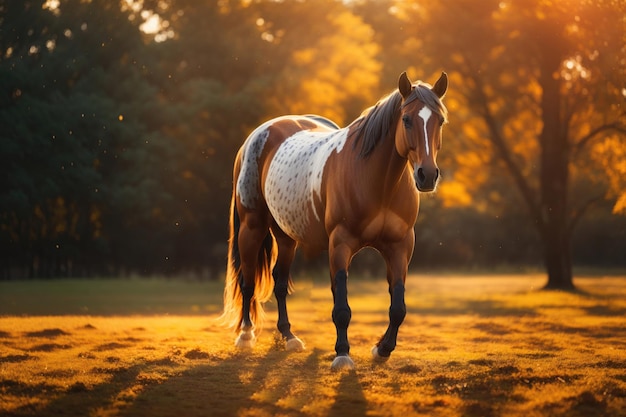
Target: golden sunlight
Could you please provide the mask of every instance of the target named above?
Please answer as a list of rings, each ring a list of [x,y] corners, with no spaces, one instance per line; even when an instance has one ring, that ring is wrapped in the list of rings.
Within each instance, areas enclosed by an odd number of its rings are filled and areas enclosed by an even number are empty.
[[[547,415],[527,410],[549,410],[554,415],[619,416],[626,405],[623,350],[626,333],[623,324],[626,289],[624,277],[579,277],[582,292],[533,291],[544,281],[540,274],[448,276],[422,274],[408,277],[407,315],[396,350],[386,364],[371,362],[370,347],[381,335],[388,305],[385,282],[361,280],[351,282],[351,305],[355,320],[350,327],[353,344],[351,353],[359,365],[352,373],[331,371],[334,338],[328,310],[332,307],[332,296],[325,283],[300,280],[289,307],[295,331],[308,343],[306,352],[286,353],[270,319],[264,327],[255,348],[242,353],[235,350],[232,335],[214,320],[221,306],[218,281],[200,284],[165,281],[89,281],[87,300],[58,292],[67,282],[46,283],[46,299],[68,313],[68,300],[87,307],[80,313],[46,316],[0,315],[0,338],[4,345],[0,358],[4,386],[0,414],[7,415],[94,415],[182,415],[193,417],[212,415],[266,416],[381,415],[403,417],[410,415],[460,416],[477,409],[472,415]],[[18,298],[39,309],[42,298],[31,296],[36,284],[0,282],[0,307],[7,308],[6,300]],[[179,294],[179,310],[172,310],[172,294]],[[92,315],[94,311],[116,311],[115,315]],[[213,296],[208,307],[201,293]],[[206,393],[216,393],[207,402]]]
[[[51,10],[55,10],[59,8],[60,4],[60,0],[46,0],[44,4],[43,3],[42,8]]]
[[[159,32],[161,28],[161,18],[156,14],[151,13],[144,10],[141,14],[144,19],[144,23],[139,27],[143,32],[147,34],[155,34]]]
[[[465,207],[472,204],[472,198],[465,184],[458,181],[450,180],[442,183],[437,190],[438,196],[442,199],[444,207]]]
[[[140,17],[143,22],[139,27],[142,32],[148,35],[153,35],[156,42],[162,42],[174,38],[175,34],[173,30],[169,28],[170,24],[169,21],[165,20],[157,13],[151,10],[144,9],[144,2],[141,0],[125,0],[125,5],[122,9],[131,11],[129,18],[130,20],[134,20]]]
[[[563,67],[561,71],[561,75],[563,79],[567,81],[571,81],[579,78],[584,79],[588,79],[590,75],[589,70],[582,65],[582,57],[579,55],[577,55],[568,59],[563,62]]]
[[[157,42],[163,42],[174,37],[175,35],[174,31],[169,29],[169,21],[161,19],[161,16],[155,13],[143,10],[140,15],[144,21],[140,26],[141,31],[149,35],[154,35],[154,40]]]

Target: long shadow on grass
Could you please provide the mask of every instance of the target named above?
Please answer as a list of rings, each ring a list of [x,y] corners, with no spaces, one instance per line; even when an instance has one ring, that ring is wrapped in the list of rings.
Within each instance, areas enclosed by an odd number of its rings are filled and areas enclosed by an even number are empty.
[[[365,416],[367,411],[367,401],[364,394],[362,385],[355,372],[346,372],[341,377],[337,389],[337,393],[333,405],[330,409],[329,416]]]
[[[254,361],[242,354],[236,354],[212,365],[201,365],[192,367],[180,374],[175,373],[179,364],[167,359],[149,361],[127,368],[110,369],[111,378],[105,382],[89,388],[81,383],[76,383],[63,392],[57,391],[57,398],[35,413],[31,407],[16,410],[4,416],[55,415],[70,417],[81,417],[96,414],[109,414],[129,416],[183,416],[187,417],[202,416],[234,416],[239,411],[255,406],[252,396],[264,380],[264,371]],[[146,377],[151,374],[155,366],[165,370],[166,377],[162,379]],[[277,409],[271,409],[265,406],[272,416],[276,414]],[[53,392],[56,387],[52,387],[47,392]],[[247,381],[242,382],[242,373]]]
[[[323,384],[324,376],[320,374],[321,350],[314,349],[303,353],[290,353],[280,350],[272,351],[262,354],[251,354],[239,352],[214,363],[194,366],[180,375],[173,376],[161,384],[148,387],[140,394],[130,407],[122,412],[123,416],[142,416],[177,415],[189,417],[250,415],[261,416],[287,415],[297,417],[323,413],[331,416],[366,415],[367,404],[362,387],[355,372],[341,374],[327,382],[331,388]],[[326,408],[331,401],[333,406]],[[320,399],[327,400],[317,404]]]
[[[61,416],[70,417],[74,416],[79,417],[91,415],[95,410],[107,408],[114,397],[124,390],[134,385],[141,370],[150,364],[128,368],[121,368],[113,372],[112,378],[106,382],[95,386],[89,390],[83,383],[75,383],[63,392],[60,393],[57,386],[50,386],[47,390],[40,393],[49,393],[58,394],[57,398],[49,403],[42,409],[33,410],[31,406],[20,408],[2,416],[28,416],[32,415],[45,416]],[[20,387],[20,390],[15,394],[20,395],[26,394],[31,387]]]
[[[271,416],[281,414],[297,417],[316,414],[325,409],[332,415],[365,415],[368,406],[360,383],[355,372],[343,374],[335,378],[326,378],[327,387],[322,382],[330,371],[320,375],[322,353],[319,349],[294,354],[280,350],[241,352],[233,352],[222,357],[195,349],[176,359],[168,357],[148,361],[129,367],[120,366],[93,370],[110,374],[108,381],[89,387],[79,381],[64,389],[57,386],[39,387],[40,394],[46,392],[54,398],[42,408],[25,407],[14,410],[5,416],[60,415],[69,417],[93,415],[148,416],[182,416],[186,417],[250,415]],[[16,390],[19,395],[34,387],[16,386],[12,387],[5,384],[4,391]],[[314,403],[321,398],[326,401],[321,406]]]
[[[529,371],[519,369],[513,365],[495,366],[491,360],[475,360],[468,363],[475,368],[465,376],[450,376],[446,374],[440,374],[431,379],[431,384],[437,394],[455,396],[464,401],[460,408],[463,416],[471,417],[486,416],[500,416],[508,404],[515,403],[521,404],[529,401],[530,392],[520,393],[527,389],[531,389],[535,386],[542,387],[551,384],[571,383],[581,377],[565,373],[556,375],[544,375],[538,376]]]
[[[123,416],[156,416],[176,415],[188,417],[201,416],[232,416],[244,414],[273,416],[287,412],[290,416],[305,416],[300,410],[304,404],[298,404],[297,394],[306,393],[314,389],[320,353],[315,350],[302,355],[307,355],[305,362],[294,368],[286,363],[290,355],[283,351],[271,351],[263,355],[243,352],[237,352],[223,359],[207,364],[195,365],[179,375],[174,375],[161,384],[150,386],[143,390],[129,408],[121,412]]]

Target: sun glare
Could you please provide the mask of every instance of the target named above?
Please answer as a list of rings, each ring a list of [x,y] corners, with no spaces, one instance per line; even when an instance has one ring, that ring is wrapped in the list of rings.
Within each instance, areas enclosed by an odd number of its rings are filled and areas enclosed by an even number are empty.
[[[578,55],[568,59],[563,62],[563,67],[561,71],[561,76],[567,81],[571,81],[577,78],[586,79],[590,78],[590,73],[588,69],[583,66],[582,61],[582,57]]]
[[[139,27],[142,32],[148,35],[153,35],[155,42],[163,42],[176,36],[174,32],[170,27],[169,21],[165,20],[157,13],[152,10],[144,9],[144,0],[125,0],[125,5],[123,9],[130,12],[129,20],[133,21],[138,18],[140,18],[142,22]],[[163,2],[159,2],[159,9],[167,8],[165,7]]]
[[[60,0],[46,0],[46,2],[41,6],[45,9],[48,9],[53,10],[58,9],[60,5]]]
[[[149,35],[154,35],[154,40],[157,42],[163,42],[174,37],[175,33],[172,29],[168,29],[169,27],[169,23],[167,20],[163,20],[159,15],[148,11],[143,11],[140,16],[145,20],[140,26],[140,30],[145,33]]]
[[[161,29],[161,19],[158,15],[154,14],[149,14],[149,12],[142,12],[142,16],[145,20],[143,24],[139,26],[143,32],[147,34],[154,34],[158,33]]]
[[[60,0],[47,0],[43,3],[42,8],[45,9],[50,10],[54,15],[58,15],[59,14]]]

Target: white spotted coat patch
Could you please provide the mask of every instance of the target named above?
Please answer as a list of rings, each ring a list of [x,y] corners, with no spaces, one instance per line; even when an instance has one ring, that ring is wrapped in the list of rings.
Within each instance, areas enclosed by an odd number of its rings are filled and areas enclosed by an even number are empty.
[[[244,206],[251,209],[255,207],[257,199],[260,197],[260,184],[258,162],[261,153],[269,136],[268,125],[267,123],[258,128],[249,136],[244,145],[242,156],[241,169],[236,186],[236,193],[241,203]]]
[[[341,152],[347,139],[348,129],[341,129],[330,133],[322,132],[301,131],[291,136],[282,143],[271,161],[264,187],[266,201],[272,215],[283,231],[296,240],[305,240],[308,223],[308,214],[311,210],[318,221],[324,215],[315,210],[314,196],[320,197],[321,193],[322,179],[326,163],[333,152]]]

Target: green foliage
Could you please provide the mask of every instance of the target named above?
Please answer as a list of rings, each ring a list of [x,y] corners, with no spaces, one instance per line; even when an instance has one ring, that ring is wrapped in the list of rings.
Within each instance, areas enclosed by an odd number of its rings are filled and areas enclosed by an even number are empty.
[[[164,155],[141,151],[151,128],[144,120],[153,116],[157,88],[148,84],[136,59],[129,58],[143,52],[145,47],[140,33],[118,6],[104,1],[65,1],[55,11],[43,7],[43,2],[8,6],[1,10],[7,13],[2,19],[3,32],[12,34],[15,38],[3,38],[5,55],[0,63],[4,101],[1,108],[3,185],[0,200],[3,221],[1,245],[8,255],[4,262],[7,267],[28,265],[30,275],[50,275],[67,274],[71,269],[80,274],[90,273],[91,268],[107,268],[110,261],[98,262],[98,258],[110,252],[114,242],[106,235],[117,227],[106,214],[113,212],[125,218],[133,199],[152,206],[154,198],[143,199],[152,173],[145,170],[126,170],[123,165],[146,167],[149,162],[158,166]],[[10,19],[14,7],[26,9],[28,19]],[[153,185],[154,196],[161,199],[164,195]],[[31,32],[39,35],[29,40]]]

